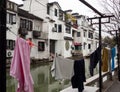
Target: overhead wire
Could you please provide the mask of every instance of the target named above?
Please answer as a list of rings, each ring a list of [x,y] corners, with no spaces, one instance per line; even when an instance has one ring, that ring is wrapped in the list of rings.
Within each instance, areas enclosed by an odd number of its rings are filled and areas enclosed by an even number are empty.
[[[8,30],[13,34],[16,36],[19,36],[13,32],[9,27],[6,27],[6,30]],[[41,47],[35,44],[31,41],[34,46],[37,47]],[[26,41],[28,40],[27,38]],[[22,37],[21,36],[21,38],[22,38]]]

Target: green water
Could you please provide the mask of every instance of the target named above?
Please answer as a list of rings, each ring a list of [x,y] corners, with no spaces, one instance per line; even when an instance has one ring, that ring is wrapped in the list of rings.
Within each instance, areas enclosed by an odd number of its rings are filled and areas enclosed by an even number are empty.
[[[49,63],[45,64],[37,64],[33,65],[32,63],[31,68],[31,72],[34,83],[34,92],[58,92],[63,89],[71,85],[70,82],[70,80],[66,80],[62,82],[58,81],[55,80],[51,75],[50,70],[52,63]],[[14,78],[9,75],[9,69],[7,69],[7,78],[6,82],[7,92],[17,92],[15,91],[17,87],[17,82]],[[87,60],[89,59],[85,60],[85,69],[86,77],[88,78],[90,77],[89,70],[89,60]],[[96,67],[95,72],[96,74],[98,70],[98,69]]]

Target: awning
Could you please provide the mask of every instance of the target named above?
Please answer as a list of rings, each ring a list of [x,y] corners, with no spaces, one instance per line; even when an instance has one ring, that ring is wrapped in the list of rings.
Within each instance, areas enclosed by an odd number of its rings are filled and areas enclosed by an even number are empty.
[[[83,45],[81,43],[75,42],[74,41],[74,45]]]

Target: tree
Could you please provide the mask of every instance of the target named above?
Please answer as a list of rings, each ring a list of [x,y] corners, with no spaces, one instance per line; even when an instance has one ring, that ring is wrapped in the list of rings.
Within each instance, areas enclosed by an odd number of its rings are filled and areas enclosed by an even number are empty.
[[[105,46],[109,46],[111,48],[115,46],[116,44],[116,37],[115,36],[112,38],[111,38],[108,36],[106,36],[102,41],[103,45]]]
[[[115,30],[119,28],[118,27],[120,23],[120,0],[101,0],[102,4],[102,6],[104,9],[106,13],[104,14],[109,14],[110,15],[111,14],[115,16],[112,18],[111,19],[111,23],[107,25],[105,25],[106,28],[110,30],[107,31],[111,30]]]

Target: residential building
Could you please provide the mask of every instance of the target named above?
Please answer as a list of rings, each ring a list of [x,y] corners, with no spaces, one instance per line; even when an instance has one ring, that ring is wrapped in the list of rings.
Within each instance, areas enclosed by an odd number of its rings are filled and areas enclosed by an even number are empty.
[[[97,37],[95,33],[95,29],[92,28],[92,26],[90,26],[88,20],[87,22],[87,17],[82,15],[78,15],[80,16],[76,16],[78,21],[78,27],[81,33],[81,39],[80,37],[81,41],[82,47],[81,46],[82,50],[83,56],[88,56],[98,47],[94,44],[97,44],[98,40],[99,39],[94,39],[97,38]],[[95,35],[96,37],[94,37]]]
[[[49,57],[48,53],[47,49],[48,51],[47,33],[43,32],[43,19],[30,13],[27,11],[19,8],[18,5],[10,1],[8,1],[7,4],[8,4],[7,7],[7,26],[9,29],[7,32],[7,57],[10,58],[13,56],[13,52],[15,44],[15,41],[18,35],[19,34],[23,35],[24,39],[29,39],[33,42],[34,46],[31,49],[31,58],[42,59],[46,58],[45,59]],[[9,5],[11,6],[8,6]]]
[[[12,2],[14,6],[14,8],[11,6],[13,5],[7,6],[7,25],[10,30],[13,30],[11,31],[7,31],[7,52],[11,52],[10,55],[12,58],[12,55],[14,48],[16,38],[18,34],[22,34],[25,39],[30,39],[34,45],[31,49],[31,58],[36,59],[51,59],[52,56],[53,58],[55,54],[64,56],[66,59],[66,57],[70,57],[75,54],[83,54],[83,56],[89,55],[89,54],[97,48],[98,42],[98,37],[96,32],[95,34],[95,30],[89,25],[86,17],[77,13],[72,13],[72,10],[69,10],[63,11],[58,2],[54,2],[48,3],[48,0],[40,1],[36,0],[32,0],[32,2],[29,0],[24,0],[24,4],[21,6],[22,5],[18,5]],[[19,28],[21,29],[19,32]]]
[[[51,22],[49,22],[49,31],[50,29],[49,33],[50,47],[50,53],[55,54],[61,55],[65,57],[70,57],[72,55],[71,52],[71,47],[73,39],[72,36],[72,32],[71,25],[67,23],[65,18],[66,12],[67,11],[62,11],[62,10],[59,4],[57,3],[59,2],[51,2],[53,3],[48,3],[48,8],[49,6],[50,11],[48,15],[50,15],[47,17],[51,20],[54,20]]]
[[[7,25],[6,23],[7,28],[6,37],[7,44],[5,45],[7,45],[6,48],[7,49],[6,56],[7,58],[11,58],[13,55],[13,51],[15,46],[15,42],[17,34],[18,28],[18,19],[17,21],[18,17],[18,5],[17,4],[10,1],[8,1],[6,7],[7,5],[6,9],[7,7],[7,16],[5,17],[7,17],[6,21]]]

